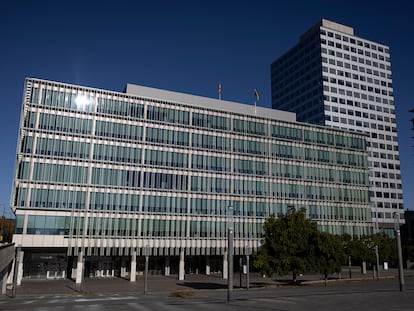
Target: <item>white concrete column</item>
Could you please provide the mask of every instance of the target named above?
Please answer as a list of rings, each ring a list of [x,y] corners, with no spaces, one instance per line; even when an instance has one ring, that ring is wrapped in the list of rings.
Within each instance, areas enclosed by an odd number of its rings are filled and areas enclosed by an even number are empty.
[[[224,251],[223,260],[223,272],[222,270],[223,279],[228,279],[228,251],[226,250]]]
[[[7,287],[7,283],[8,273],[6,271],[2,271],[4,272],[4,274],[1,281],[1,294],[6,294]],[[8,268],[4,269],[6,270]]]
[[[9,274],[8,275],[7,284],[11,284],[13,283],[14,271],[15,260],[12,261],[12,266]]]
[[[207,256],[206,261],[206,275],[210,275],[210,260],[209,256]]]
[[[19,255],[18,253],[19,259],[19,263],[18,268],[17,279],[16,283],[17,285],[21,285],[21,283],[23,276],[23,265],[24,255],[24,251],[20,251]]]
[[[169,257],[166,257],[165,260],[165,276],[169,276],[170,274],[170,262]]]
[[[76,267],[72,267],[71,278],[74,279],[76,278],[77,270],[77,268]]]
[[[179,270],[179,280],[184,280],[185,274],[185,270],[184,253],[184,249],[181,249],[180,252]]]
[[[132,252],[131,261],[130,278],[130,282],[135,282],[136,280],[136,251],[134,251]]]
[[[81,284],[83,280],[83,268],[84,262],[83,257],[83,253],[81,250],[78,255],[77,265],[76,270],[76,278],[75,283],[77,284]]]
[[[121,271],[120,275],[121,277],[125,277],[126,275],[126,264],[124,259],[122,259],[121,262]]]

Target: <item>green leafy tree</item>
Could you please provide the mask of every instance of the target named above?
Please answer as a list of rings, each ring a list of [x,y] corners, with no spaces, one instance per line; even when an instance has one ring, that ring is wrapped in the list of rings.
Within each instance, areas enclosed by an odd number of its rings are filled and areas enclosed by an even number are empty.
[[[372,235],[372,245],[374,248],[376,244],[378,247],[379,254],[379,258],[380,262],[388,262],[392,265],[396,265],[397,263],[396,247],[396,243],[394,238],[392,238],[384,233],[379,233]]]
[[[10,219],[8,219],[3,216],[3,217],[0,218],[0,242],[11,242],[12,240],[14,229],[14,220]]]
[[[351,256],[353,265],[354,264],[360,264],[365,261],[369,260],[373,258],[374,257],[370,256],[372,251],[368,248],[366,244],[368,240],[364,238],[362,238],[354,237],[353,239],[346,241],[345,250],[347,254],[347,255]]]
[[[363,262],[369,262],[373,264],[376,264],[375,246],[378,246],[380,263],[386,261],[393,265],[396,263],[396,259],[395,240],[383,233],[378,233],[371,235],[351,238],[350,236],[346,235],[342,236],[345,252],[346,254],[351,256],[353,263],[361,264]]]
[[[315,255],[315,244],[309,241],[315,241],[318,231],[315,223],[306,218],[305,208],[298,211],[291,210],[289,214],[277,218],[273,215],[265,221],[264,228],[264,234],[265,240],[253,262],[254,267],[259,269],[269,276],[275,273],[283,276],[292,271],[293,282],[296,282],[297,275],[307,271],[314,270],[316,261],[314,257]]]
[[[412,262],[414,262],[414,245],[406,245],[405,247],[404,245],[403,252],[404,258]]]
[[[324,232],[319,232],[316,236],[315,245],[316,252],[315,253],[315,259],[318,262],[315,265],[320,273],[324,275],[325,281],[325,286],[327,281],[328,275],[336,272],[340,272],[343,262],[347,259],[341,237]]]

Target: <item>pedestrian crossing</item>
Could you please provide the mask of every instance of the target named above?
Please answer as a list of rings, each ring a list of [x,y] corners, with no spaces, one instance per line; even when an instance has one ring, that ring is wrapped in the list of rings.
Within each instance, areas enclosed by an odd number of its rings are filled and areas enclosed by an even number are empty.
[[[63,311],[67,310],[80,311],[93,311],[97,310],[102,311],[108,310],[109,311],[135,310],[142,311],[151,311],[155,310],[164,311],[171,311],[194,310],[202,311],[207,310],[211,311],[211,298],[208,304],[203,303],[202,299],[181,299],[164,297],[159,299],[153,296],[146,296],[142,297],[132,296],[123,296],[119,295],[113,296],[107,296],[103,295],[88,297],[54,296],[31,297],[15,297],[17,298],[4,297],[0,298],[0,311],[7,311],[28,310],[35,311]],[[215,301],[218,304],[228,304],[224,299]],[[214,308],[215,310],[229,310],[226,308]]]

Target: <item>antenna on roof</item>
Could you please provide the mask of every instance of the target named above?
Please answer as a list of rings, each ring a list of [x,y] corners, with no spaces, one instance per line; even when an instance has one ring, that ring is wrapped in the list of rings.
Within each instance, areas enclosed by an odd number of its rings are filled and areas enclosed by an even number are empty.
[[[219,100],[221,100],[222,88],[222,86],[220,82],[218,85],[218,96]]]
[[[258,89],[254,89],[254,94],[255,98],[254,105],[254,111],[256,116],[257,110],[256,112],[257,103],[259,100],[259,94],[257,90]]]

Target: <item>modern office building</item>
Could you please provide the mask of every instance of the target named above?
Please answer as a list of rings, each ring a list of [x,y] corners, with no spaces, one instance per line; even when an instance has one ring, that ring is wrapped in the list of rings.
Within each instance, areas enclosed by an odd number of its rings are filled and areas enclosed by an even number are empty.
[[[144,250],[151,254],[150,269],[164,274],[177,273],[182,280],[185,273],[205,273],[222,272],[226,278],[226,236],[229,208],[234,210],[234,252],[237,257],[259,248],[262,237],[262,225],[268,216],[285,214],[292,208],[306,208],[308,217],[316,221],[320,229],[337,234],[363,235],[372,233],[373,225],[370,212],[366,138],[365,134],[297,122],[293,113],[128,84],[124,93],[28,78],[25,83],[11,205],[16,215],[15,244],[21,247],[19,277],[73,277],[79,284],[83,276],[99,277],[116,275],[129,276],[133,282],[142,269]]]
[[[385,45],[355,36],[353,28],[326,20],[322,20],[300,37],[299,43],[271,64],[272,108],[296,112],[298,121],[361,132],[368,133],[368,144],[370,176],[370,196],[372,204],[372,215],[374,223],[378,225],[380,229],[392,234],[394,224],[393,213],[398,212],[403,223],[404,217],[403,198],[394,101],[390,55],[389,48]]]

